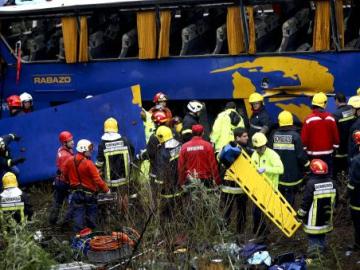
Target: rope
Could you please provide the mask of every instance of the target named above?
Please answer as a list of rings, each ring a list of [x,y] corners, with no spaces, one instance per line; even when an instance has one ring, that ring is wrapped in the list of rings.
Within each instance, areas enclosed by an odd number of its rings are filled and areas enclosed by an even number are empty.
[[[119,249],[124,245],[127,244],[133,247],[136,245],[136,241],[132,240],[126,233],[120,232],[113,232],[112,235],[102,236],[96,236],[90,240],[90,246],[91,250],[96,251],[110,251],[114,250]]]

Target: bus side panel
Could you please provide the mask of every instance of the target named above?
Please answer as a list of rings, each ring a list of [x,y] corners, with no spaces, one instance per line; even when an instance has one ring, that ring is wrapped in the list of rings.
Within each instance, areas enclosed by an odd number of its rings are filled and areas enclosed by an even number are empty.
[[[103,133],[103,122],[109,117],[115,117],[118,121],[120,134],[127,137],[134,146],[137,152],[145,146],[145,140],[143,123],[140,117],[141,106],[137,105],[130,89],[122,89],[88,99],[84,99],[69,103],[58,107],[54,107],[12,118],[8,118],[0,121],[0,134],[15,133],[21,137],[20,143],[12,142],[10,146],[12,151],[12,156],[16,158],[23,155],[26,159],[25,163],[19,165],[20,173],[20,180],[22,184],[26,184],[51,178],[55,175],[56,169],[55,162],[57,150],[59,146],[58,136],[61,131],[66,130],[70,131],[74,136],[75,145],[79,139],[88,139],[94,143],[95,150],[93,154],[93,161],[96,157],[98,144]]]

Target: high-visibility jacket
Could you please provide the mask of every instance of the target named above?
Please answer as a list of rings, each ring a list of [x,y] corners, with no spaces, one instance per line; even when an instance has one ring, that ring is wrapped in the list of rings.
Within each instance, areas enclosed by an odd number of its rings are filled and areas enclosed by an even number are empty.
[[[338,131],[334,117],[331,114],[320,109],[314,109],[312,113],[308,116],[306,118],[303,125],[301,133],[301,138],[308,155],[315,156],[325,155],[329,155],[333,153],[334,149],[339,147],[340,141]]]
[[[90,193],[94,193],[100,190],[107,193],[109,189],[107,185],[101,177],[95,165],[91,160],[86,157],[81,153],[77,153],[74,157],[66,160],[63,173],[64,177],[68,180],[72,189],[79,189],[90,192]]]
[[[25,216],[31,217],[33,213],[31,204],[30,203],[28,195],[21,190],[17,187],[12,187],[4,190],[0,195],[0,215],[1,217],[3,213],[10,211],[8,212],[13,212],[17,213],[14,216],[17,221],[24,221]]]
[[[355,122],[356,118],[355,118],[352,106],[348,105],[340,105],[333,114],[334,118],[335,118],[339,133],[340,141],[339,147],[336,152],[336,157],[341,158],[345,158],[347,157],[348,145],[348,141],[350,129],[353,123]]]
[[[350,207],[351,209],[356,211],[360,211],[360,154],[358,153],[352,160],[349,172],[349,176],[350,180],[348,186],[350,201]]]
[[[259,110],[253,112],[249,120],[250,125],[249,132],[249,138],[251,139],[253,135],[257,132],[261,132],[265,134],[267,134],[272,127],[272,121],[270,116],[263,105]]]
[[[210,137],[211,141],[215,144],[215,152],[220,152],[223,147],[234,139],[233,130],[238,127],[244,127],[244,122],[242,118],[238,112],[234,109],[228,109],[218,114],[218,115],[214,123]]]
[[[96,166],[102,170],[104,178],[107,183],[113,187],[123,185],[128,183],[130,172],[130,164],[132,160],[133,154],[133,148],[128,141],[126,137],[122,137],[119,133],[108,132],[110,133],[104,133],[101,139],[102,139],[98,147],[98,153],[96,162]]]
[[[269,145],[272,149],[278,153],[284,166],[284,173],[281,175],[279,184],[283,186],[295,186],[301,183],[304,175],[305,169],[310,163],[306,153],[305,152],[301,141],[300,136],[293,126],[284,126],[274,131],[269,141]]]
[[[158,178],[162,183],[160,196],[164,198],[171,198],[177,196],[178,192],[177,193],[178,187],[178,175],[177,171],[178,159],[181,147],[181,143],[174,139],[172,139],[162,144],[159,150],[157,161],[157,166]]]
[[[328,178],[328,176],[323,176],[319,175],[310,177],[306,185],[301,206],[298,211],[298,215],[304,219],[304,231],[309,234],[323,234],[329,232],[333,230],[333,214],[335,205],[336,195],[336,188],[334,183],[331,178]]]
[[[146,119],[145,120],[143,123],[144,124],[145,134],[146,143],[148,143],[150,136],[154,133],[155,129],[155,125],[151,118],[151,116],[152,116],[150,112],[144,110]]]
[[[221,181],[219,174],[218,167],[215,156],[214,150],[211,144],[199,136],[194,136],[191,140],[183,145],[180,152],[179,157],[178,164],[179,184],[180,186],[184,185],[189,178],[193,178],[205,180],[210,181],[215,181],[215,183],[219,185]]]
[[[277,189],[278,187],[279,179],[280,175],[284,173],[284,167],[279,155],[273,150],[267,147],[265,151],[261,156],[255,151],[253,153],[251,157],[252,162],[253,162],[257,169],[262,168],[266,169],[264,174],[265,174],[271,182],[274,188]]]

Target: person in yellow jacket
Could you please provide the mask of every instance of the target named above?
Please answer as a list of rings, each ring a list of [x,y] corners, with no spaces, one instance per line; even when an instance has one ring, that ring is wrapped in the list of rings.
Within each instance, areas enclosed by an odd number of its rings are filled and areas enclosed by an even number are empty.
[[[266,146],[267,140],[266,136],[262,132],[258,132],[253,135],[252,140],[252,145],[255,150],[252,155],[251,159],[253,163],[256,167],[259,174],[264,174],[269,180],[272,184],[274,189],[276,190],[278,189],[279,179],[280,175],[284,173],[284,167],[280,157],[275,151],[271,149]],[[254,207],[253,217],[254,225],[253,229],[253,233],[259,235],[265,235],[266,226],[263,215],[261,211],[258,207]]]
[[[237,111],[235,102],[228,102],[225,107],[225,110],[218,114],[213,126],[211,135],[210,136],[211,142],[213,142],[215,146],[215,152],[218,153],[220,152],[222,148],[234,139],[234,132],[233,134],[234,129],[240,127],[244,128],[245,127],[243,119]]]
[[[141,113],[141,117],[143,121],[144,128],[145,134],[146,143],[148,143],[150,137],[155,131],[155,125],[153,121],[152,120],[151,115],[152,117],[151,113],[147,111],[143,108],[142,107]]]

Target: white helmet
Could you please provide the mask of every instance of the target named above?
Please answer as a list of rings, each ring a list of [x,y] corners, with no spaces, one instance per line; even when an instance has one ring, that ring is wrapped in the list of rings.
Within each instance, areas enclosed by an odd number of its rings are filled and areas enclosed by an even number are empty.
[[[33,98],[32,97],[29,93],[25,92],[21,94],[20,97],[21,102],[32,102]]]
[[[193,100],[188,103],[187,107],[189,111],[195,113],[199,112],[203,109],[203,105],[199,101]]]
[[[84,153],[82,152],[91,151],[93,149],[93,145],[92,144],[89,140],[85,139],[82,139],[78,141],[76,148],[77,152]]]

